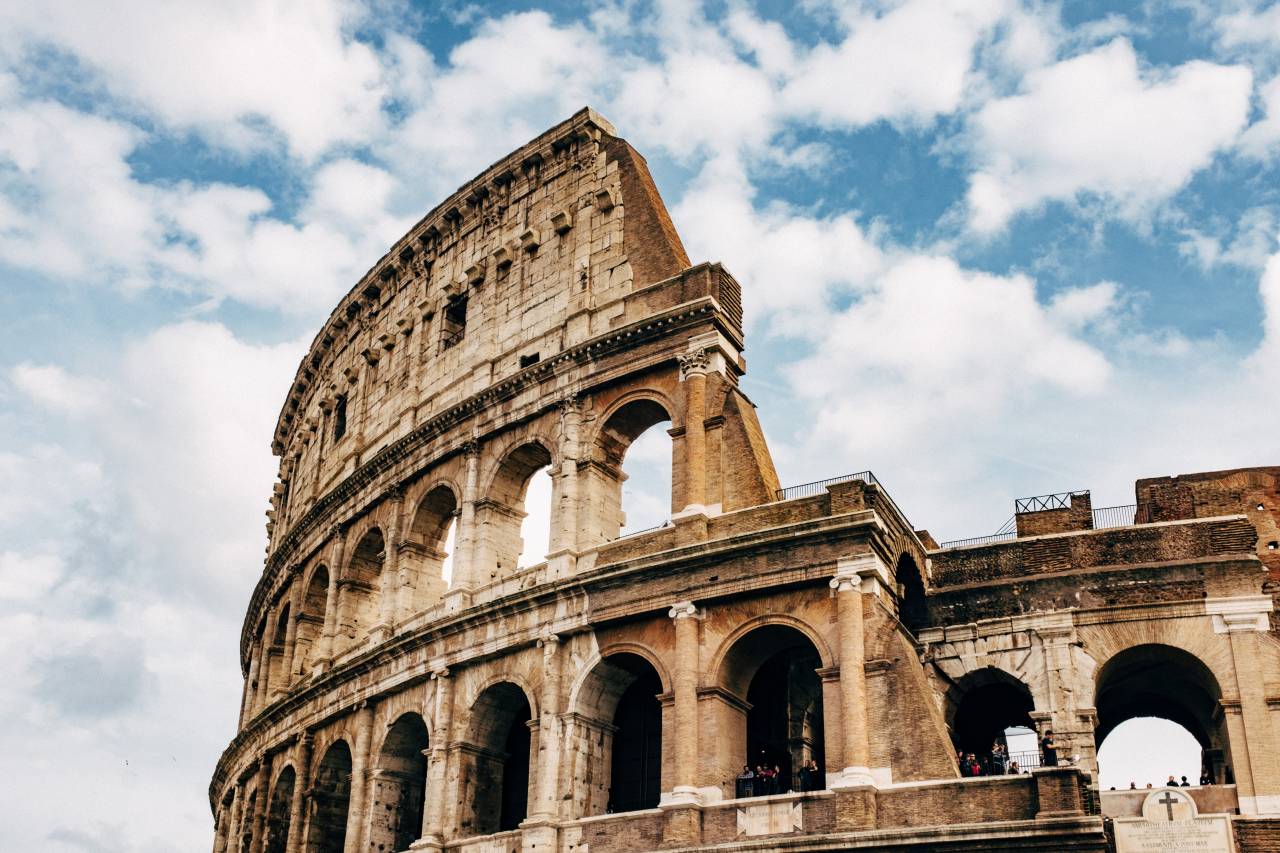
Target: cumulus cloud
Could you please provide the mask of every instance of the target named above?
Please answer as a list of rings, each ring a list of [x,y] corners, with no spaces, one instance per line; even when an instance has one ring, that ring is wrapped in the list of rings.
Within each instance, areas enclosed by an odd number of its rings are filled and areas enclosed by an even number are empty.
[[[355,29],[368,22],[366,6],[346,0],[324,0],[302,4],[278,2],[165,3],[132,2],[99,4],[42,1],[6,4],[7,50],[16,57],[45,46],[69,53],[85,63],[115,95],[174,128],[194,128],[234,147],[260,147],[282,136],[289,150],[310,159],[333,145],[366,141],[382,127],[383,68],[374,49],[354,38]]]
[[[101,382],[88,377],[76,377],[57,365],[37,365],[23,362],[11,370],[11,380],[19,390],[41,405],[56,411],[76,415],[89,413],[100,407],[108,391]]]
[[[1275,158],[1280,152],[1280,76],[1277,76],[1259,87],[1260,106],[1263,113],[1262,117],[1244,131],[1239,140],[1239,148],[1242,153],[1257,159],[1266,160]]]
[[[987,233],[1002,229],[1013,216],[1051,201],[1070,202],[1083,193],[1103,199],[1120,216],[1134,219],[1173,194],[1220,151],[1232,145],[1246,122],[1252,77],[1247,68],[1192,61],[1161,74],[1141,68],[1131,43],[1120,38],[1103,47],[1028,74],[1021,93],[985,103],[972,119],[972,152],[979,166],[971,179],[968,194],[969,224],[975,231]]]

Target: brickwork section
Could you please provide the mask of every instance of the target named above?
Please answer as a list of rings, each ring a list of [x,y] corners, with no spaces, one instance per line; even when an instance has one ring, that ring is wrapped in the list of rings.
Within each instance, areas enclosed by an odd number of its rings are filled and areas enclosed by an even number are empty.
[[[1239,853],[1280,853],[1280,819],[1258,819],[1236,818],[1233,822]]]
[[[957,781],[951,784],[914,788],[891,789],[879,792],[877,799],[878,825],[882,827],[919,827],[1008,820],[1034,820],[1037,810],[1036,786],[1031,776],[1021,776]]]

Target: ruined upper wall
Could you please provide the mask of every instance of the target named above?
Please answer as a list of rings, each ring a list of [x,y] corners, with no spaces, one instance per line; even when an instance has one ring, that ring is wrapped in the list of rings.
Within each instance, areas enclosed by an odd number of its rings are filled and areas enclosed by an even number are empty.
[[[628,294],[687,269],[689,260],[641,156],[601,116],[586,108],[493,165],[442,202],[390,249],[337,306],[301,363],[276,427],[272,449],[282,459],[269,528],[286,529],[309,505],[367,459],[429,417],[539,362],[634,318],[629,312]],[[741,310],[734,297],[723,309],[740,324]]]

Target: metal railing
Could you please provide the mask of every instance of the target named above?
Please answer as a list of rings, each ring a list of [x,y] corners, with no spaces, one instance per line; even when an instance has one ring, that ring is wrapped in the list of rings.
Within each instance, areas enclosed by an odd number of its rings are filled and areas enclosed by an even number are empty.
[[[959,540],[951,540],[940,543],[938,548],[947,549],[1014,541],[1017,537],[1015,530],[991,535]]]
[[[783,488],[776,490],[776,500],[789,500],[817,495],[824,493],[828,486],[845,482],[858,481],[873,485],[880,485],[871,470],[860,472]]]
[[[1070,508],[1072,495],[1089,495],[1089,490],[1074,490],[1059,493],[1015,499],[1015,510],[1017,514],[1047,510],[1064,509]]]
[[[1098,508],[1093,510],[1092,524],[1094,530],[1130,526],[1136,524],[1137,508],[1136,504]]]

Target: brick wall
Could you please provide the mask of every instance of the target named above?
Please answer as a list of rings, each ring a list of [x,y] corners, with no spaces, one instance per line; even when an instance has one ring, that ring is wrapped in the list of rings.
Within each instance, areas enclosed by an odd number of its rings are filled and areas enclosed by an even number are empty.
[[[1026,537],[1081,530],[1093,529],[1092,516],[1091,497],[1088,492],[1071,494],[1067,508],[1017,513],[1015,518],[1018,537]]]
[[[1037,811],[1035,785],[1031,777],[1024,775],[1013,777],[998,777],[961,780],[935,786],[887,789],[879,792],[877,799],[878,827],[918,827],[1004,820],[1033,820]]]
[[[583,823],[581,841],[594,853],[613,853],[621,851],[654,850],[661,845],[663,833],[663,814],[655,809],[641,813],[631,813],[614,817],[594,819]]]
[[[1280,853],[1280,819],[1246,819],[1238,818],[1233,821],[1237,843],[1240,853]]]

